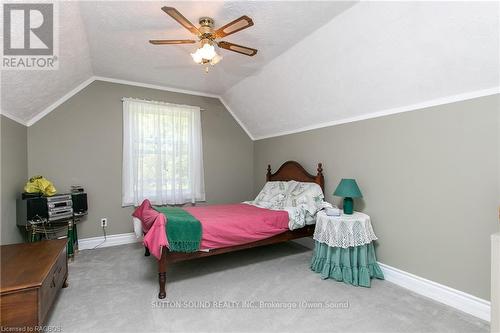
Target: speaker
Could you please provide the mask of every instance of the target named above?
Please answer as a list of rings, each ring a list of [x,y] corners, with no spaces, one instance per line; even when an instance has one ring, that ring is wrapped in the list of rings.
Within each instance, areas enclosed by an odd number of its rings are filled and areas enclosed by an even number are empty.
[[[49,217],[47,201],[45,197],[30,197],[32,198],[20,199],[17,200],[17,216],[16,221],[18,226],[25,226],[28,224],[28,220],[32,220],[48,219]]]
[[[73,205],[73,210],[75,214],[80,214],[88,211],[87,194],[82,192],[80,193],[71,193]]]
[[[46,198],[42,197],[38,197],[40,198],[34,198],[28,199],[26,200],[27,208],[27,219],[30,220],[34,220],[38,217],[44,218],[48,218],[48,209],[47,202]]]

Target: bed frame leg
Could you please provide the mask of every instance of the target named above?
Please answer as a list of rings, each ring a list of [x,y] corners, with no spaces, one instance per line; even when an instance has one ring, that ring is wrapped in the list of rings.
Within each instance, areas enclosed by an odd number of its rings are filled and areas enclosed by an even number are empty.
[[[159,283],[160,289],[158,297],[160,299],[164,299],[166,296],[166,292],[165,288],[166,282],[166,273],[164,272],[160,273],[159,274]]]
[[[144,256],[150,256],[150,252],[148,248],[145,246],[145,252]]]
[[[166,289],[165,291],[166,283],[166,272],[167,254],[168,250],[165,246],[162,249],[162,254],[160,260],[158,261],[159,283],[159,293],[158,298],[163,300],[166,296]]]

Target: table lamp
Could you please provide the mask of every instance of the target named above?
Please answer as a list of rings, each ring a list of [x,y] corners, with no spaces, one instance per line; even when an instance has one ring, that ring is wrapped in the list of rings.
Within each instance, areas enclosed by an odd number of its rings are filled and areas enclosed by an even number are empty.
[[[342,179],[336,189],[333,195],[337,196],[344,197],[343,208],[344,214],[353,214],[353,198],[362,197],[362,194],[355,180],[356,179]]]

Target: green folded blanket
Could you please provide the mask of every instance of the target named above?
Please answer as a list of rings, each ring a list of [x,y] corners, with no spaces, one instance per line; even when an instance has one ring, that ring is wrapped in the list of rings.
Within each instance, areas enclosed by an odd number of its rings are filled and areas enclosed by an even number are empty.
[[[165,215],[167,220],[166,227],[166,232],[170,251],[177,252],[194,252],[199,250],[202,234],[202,229],[200,221],[198,220],[189,213],[183,209],[178,207],[165,207],[155,206],[152,208]]]

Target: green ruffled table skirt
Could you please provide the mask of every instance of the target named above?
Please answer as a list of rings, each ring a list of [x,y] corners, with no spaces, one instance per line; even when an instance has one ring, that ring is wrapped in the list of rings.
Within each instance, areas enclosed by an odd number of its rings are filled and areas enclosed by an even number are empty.
[[[384,279],[384,275],[377,262],[373,243],[367,244],[360,246],[346,248],[330,247],[326,244],[315,241],[315,247],[313,257],[311,263],[311,269],[315,272],[320,273],[321,279],[326,279],[330,278],[356,286],[370,287],[371,282],[371,278]]]

